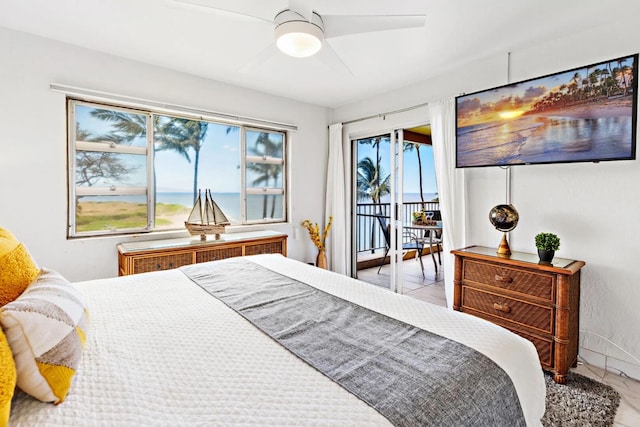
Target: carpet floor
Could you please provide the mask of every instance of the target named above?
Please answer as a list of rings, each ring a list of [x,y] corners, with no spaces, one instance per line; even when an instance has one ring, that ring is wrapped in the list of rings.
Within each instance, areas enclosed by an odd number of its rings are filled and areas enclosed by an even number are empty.
[[[547,388],[546,401],[546,411],[542,421],[543,426],[559,426],[566,427],[570,426],[591,427],[608,427],[613,425],[616,412],[620,402],[620,395],[611,387],[571,371],[568,376],[567,385],[556,384],[552,379],[552,375],[545,373],[545,379]]]

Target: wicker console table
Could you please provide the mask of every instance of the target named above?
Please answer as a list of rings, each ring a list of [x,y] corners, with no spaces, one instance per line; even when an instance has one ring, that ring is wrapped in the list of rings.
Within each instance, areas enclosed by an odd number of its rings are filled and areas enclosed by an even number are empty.
[[[537,255],[514,251],[509,258],[497,256],[495,248],[473,246],[451,252],[455,255],[454,290],[453,308],[485,319],[502,326],[531,341],[537,349],[542,368],[553,373],[555,382],[564,384],[570,367],[577,362],[578,344],[580,278],[580,269],[586,264],[582,261],[554,258],[551,264],[539,264]]]
[[[287,235],[271,231],[256,231],[252,232],[225,234],[218,240],[201,241],[198,236],[195,237],[123,243],[117,245],[120,276],[160,270],[165,270],[191,264],[217,260],[233,257],[269,253],[278,253],[286,256]]]

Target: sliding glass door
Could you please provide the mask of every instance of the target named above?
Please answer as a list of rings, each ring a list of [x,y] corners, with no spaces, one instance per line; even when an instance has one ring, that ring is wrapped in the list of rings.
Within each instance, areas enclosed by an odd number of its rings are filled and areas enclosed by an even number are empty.
[[[367,276],[362,279],[390,289],[402,293],[402,263],[398,261],[398,254],[402,259],[402,226],[398,216],[400,211],[397,206],[402,206],[402,162],[403,158],[402,145],[397,142],[402,140],[402,131],[395,130],[391,133],[364,138],[353,141],[355,163],[354,168],[355,204],[355,214],[353,230],[355,235],[354,256],[356,260],[356,272],[367,270]]]
[[[396,129],[389,133],[353,140],[353,183],[354,187],[353,216],[354,249],[353,254],[355,276],[362,280],[402,293],[416,289],[434,278],[425,276],[424,262],[429,261],[423,255],[428,253],[424,230],[413,228],[412,219],[413,213],[426,208],[434,209],[435,181],[431,148],[415,131]]]

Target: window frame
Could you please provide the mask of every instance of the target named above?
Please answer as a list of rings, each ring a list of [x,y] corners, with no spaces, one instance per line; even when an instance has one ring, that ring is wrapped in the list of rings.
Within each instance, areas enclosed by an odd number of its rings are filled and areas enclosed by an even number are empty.
[[[248,132],[265,132],[265,129],[249,126],[241,128],[242,132],[242,165],[241,180],[244,191],[242,198],[242,209],[243,222],[247,224],[261,224],[279,222],[286,222],[287,218],[287,208],[288,204],[286,187],[288,182],[286,170],[287,162],[287,133],[283,131],[271,130],[266,132],[282,134],[283,143],[282,152],[282,158],[270,156],[265,156],[249,155],[247,147],[246,137]],[[247,219],[247,195],[283,195],[282,205],[283,215],[283,221],[265,218],[252,220]],[[246,181],[247,167],[247,163],[268,164],[281,165],[283,173],[282,182],[282,187],[270,187],[266,186],[260,187],[250,187]]]
[[[154,144],[154,131],[155,116],[165,116],[207,122],[211,124],[238,127],[240,134],[239,142],[241,154],[240,159],[240,221],[230,226],[248,226],[287,223],[289,219],[289,210],[290,206],[288,186],[289,182],[289,131],[283,128],[258,126],[254,124],[241,122],[229,122],[215,118],[178,111],[171,111],[145,106],[130,106],[107,101],[87,99],[75,96],[66,96],[67,114],[67,139],[68,161],[67,192],[68,196],[67,239],[107,236],[186,231],[186,228],[156,229],[155,222],[156,205],[155,201]],[[76,154],[79,151],[110,152],[109,153],[146,155],[146,187],[135,186],[119,188],[94,188],[80,187],[76,185]],[[123,195],[145,195],[147,207],[147,224],[143,227],[124,229],[102,230],[78,232],[76,221],[77,195],[86,196]],[[137,146],[124,146],[106,141],[102,142],[76,141],[76,109],[77,105],[93,108],[99,108],[146,116],[146,143],[144,147]],[[277,133],[282,135],[282,159],[271,157],[248,156],[246,137],[247,132]],[[278,164],[282,166],[281,187],[248,187],[246,180],[247,164],[257,159],[259,163]],[[273,194],[282,195],[282,217],[276,218],[248,219],[247,198],[251,194]]]

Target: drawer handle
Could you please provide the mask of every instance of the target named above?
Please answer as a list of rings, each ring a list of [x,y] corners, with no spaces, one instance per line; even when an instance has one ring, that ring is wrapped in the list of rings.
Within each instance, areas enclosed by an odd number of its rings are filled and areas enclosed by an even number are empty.
[[[494,303],[493,306],[495,309],[501,311],[505,313],[510,313],[511,309],[507,304]]]
[[[503,276],[496,274],[495,276],[495,280],[499,282],[506,283],[511,283],[513,282],[513,278],[507,276]]]

